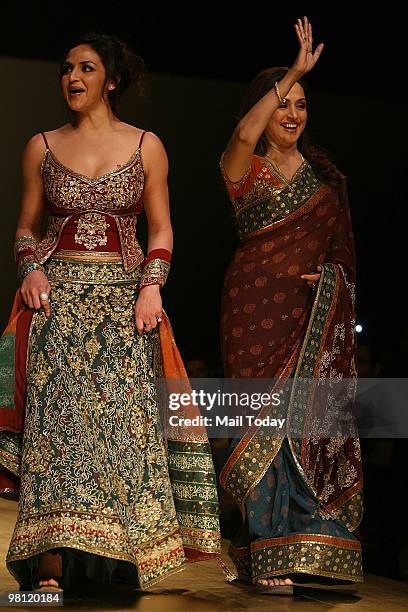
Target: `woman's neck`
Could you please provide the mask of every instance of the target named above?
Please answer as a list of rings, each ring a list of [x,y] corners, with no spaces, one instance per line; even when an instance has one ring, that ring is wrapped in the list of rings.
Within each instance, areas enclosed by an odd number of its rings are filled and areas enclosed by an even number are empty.
[[[298,162],[301,157],[301,153],[298,149],[296,144],[288,148],[279,146],[274,143],[269,143],[268,150],[267,148],[266,156],[275,161],[279,165],[289,165],[292,163]]]
[[[110,131],[114,130],[114,125],[119,121],[112,111],[110,106],[100,105],[96,108],[88,111],[76,113],[75,122],[75,129],[83,133],[98,133]]]

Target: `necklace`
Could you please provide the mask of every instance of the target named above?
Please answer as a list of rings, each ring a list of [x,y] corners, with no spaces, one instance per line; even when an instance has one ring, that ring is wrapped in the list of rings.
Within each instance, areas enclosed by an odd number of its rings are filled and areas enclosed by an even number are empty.
[[[293,189],[293,181],[305,161],[305,157],[301,154],[302,161],[298,168],[292,177],[290,181],[288,181],[281,170],[276,162],[271,158],[267,155],[266,156],[267,158],[271,163],[278,177],[284,182],[287,187],[291,190]]]

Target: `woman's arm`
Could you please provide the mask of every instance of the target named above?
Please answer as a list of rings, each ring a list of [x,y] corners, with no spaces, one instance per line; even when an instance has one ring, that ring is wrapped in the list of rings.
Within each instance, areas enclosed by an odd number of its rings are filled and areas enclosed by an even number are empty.
[[[273,88],[259,100],[238,123],[226,148],[222,159],[224,171],[230,181],[235,182],[241,179],[250,165],[252,157],[258,141],[268,124],[273,114],[280,105],[276,90]],[[312,48],[313,44],[312,27],[305,16],[303,22],[299,18],[295,26],[300,47],[298,55],[293,65],[279,83],[279,94],[283,100],[294,84],[307,72],[311,70],[317,61],[323,49],[322,42],[312,54]]]
[[[44,143],[41,135],[37,134],[29,140],[24,150],[22,158],[22,171],[23,183],[20,215],[17,223],[16,238],[16,245],[22,237],[30,237],[37,243],[40,239],[41,225],[44,212],[44,191],[41,173],[41,165],[44,154]],[[23,300],[28,307],[38,309],[43,305],[47,318],[50,314],[50,308],[49,301],[41,302],[39,297],[41,292],[50,293],[51,287],[44,272],[40,270],[34,270],[23,277],[20,292]]]
[[[159,260],[161,252],[170,256],[173,246],[173,235],[170,217],[168,185],[167,186],[168,164],[167,155],[163,145],[158,137],[149,132],[144,138],[142,151],[145,174],[145,185],[143,195],[143,201],[148,223],[148,237],[147,262],[156,254]],[[162,310],[162,303],[160,293],[161,283],[145,284],[146,280],[146,266],[142,280],[142,286],[135,307],[136,327],[140,335],[148,324],[148,330],[157,326],[157,318],[161,316]],[[163,259],[163,268],[168,262]]]

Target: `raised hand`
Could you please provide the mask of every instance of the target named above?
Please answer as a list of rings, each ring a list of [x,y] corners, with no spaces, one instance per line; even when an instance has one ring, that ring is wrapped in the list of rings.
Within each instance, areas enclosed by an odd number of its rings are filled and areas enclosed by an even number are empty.
[[[314,67],[320,56],[324,47],[324,43],[320,43],[313,53],[313,42],[312,27],[306,16],[302,20],[298,18],[295,28],[300,47],[298,55],[293,65],[293,69],[302,75],[307,73]]]

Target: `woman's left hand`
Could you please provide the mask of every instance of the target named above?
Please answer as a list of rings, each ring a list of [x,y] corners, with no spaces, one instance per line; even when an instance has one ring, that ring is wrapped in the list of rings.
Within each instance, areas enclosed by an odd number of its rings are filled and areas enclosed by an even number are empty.
[[[310,288],[315,289],[319,280],[321,275],[322,268],[320,265],[316,267],[318,272],[313,274],[305,274],[300,277],[308,282],[307,283],[307,284]]]
[[[159,285],[151,285],[143,287],[140,291],[135,304],[135,320],[138,333],[140,335],[144,332],[148,332],[156,327],[159,321],[158,320],[162,318],[162,302]]]

